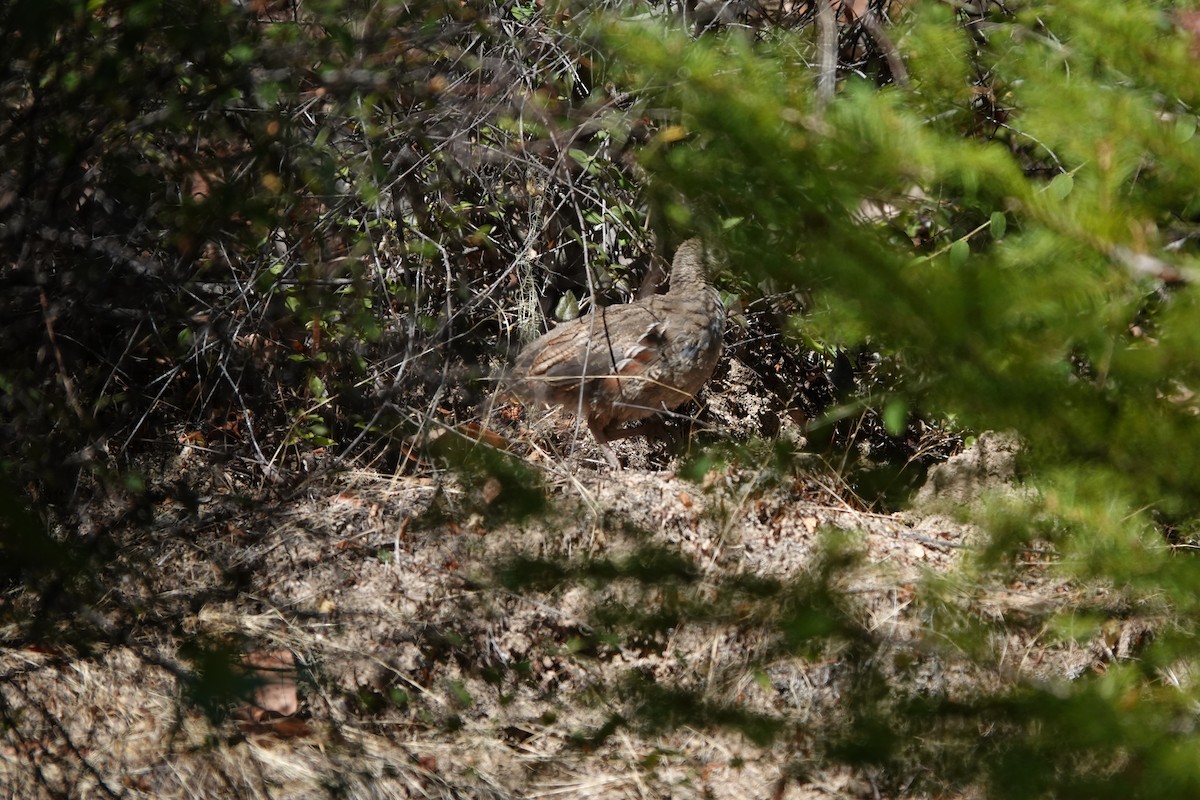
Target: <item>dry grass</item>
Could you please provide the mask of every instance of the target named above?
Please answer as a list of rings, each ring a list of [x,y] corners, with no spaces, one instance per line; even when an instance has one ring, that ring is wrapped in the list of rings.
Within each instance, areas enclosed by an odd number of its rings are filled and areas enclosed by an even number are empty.
[[[560,465],[553,514],[518,524],[463,513],[480,489],[445,478],[346,472],[312,484],[302,499],[233,512],[217,497],[193,519],[178,519],[165,508],[143,555],[156,554],[156,573],[146,575],[144,602],[175,624],[141,627],[144,637],[89,656],[10,649],[3,652],[3,703],[9,724],[0,756],[0,785],[20,796],[461,797],[615,798],[644,797],[871,797],[900,782],[820,759],[820,743],[801,736],[759,746],[730,730],[689,725],[663,731],[624,725],[602,742],[585,740],[615,715],[631,713],[617,688],[629,673],[654,677],[657,685],[691,688],[702,698],[785,719],[799,731],[836,726],[849,682],[837,647],[802,658],[775,650],[769,628],[721,618],[679,625],[649,639],[635,636],[587,646],[598,612],[616,602],[655,603],[667,588],[571,579],[541,590],[510,592],[492,580],[494,565],[518,553],[553,560],[615,558],[652,544],[683,556],[699,571],[689,593],[716,597],[722,579],[735,575],[794,580],[811,574],[825,532],[844,531],[863,558],[836,578],[862,626],[874,635],[875,660],[907,659],[909,669],[891,676],[898,685],[953,697],[1025,678],[1067,678],[1100,661],[1096,653],[1015,625],[998,625],[990,659],[954,659],[914,592],[930,576],[953,578],[972,539],[971,528],[941,518],[867,513],[835,498],[819,474],[780,482],[763,472],[728,467],[697,486],[667,472],[598,473],[578,464]],[[244,653],[283,648],[296,655],[299,714],[258,724],[232,718],[216,723],[185,703],[180,644],[188,637],[231,644]],[[1023,571],[1023,588],[960,584],[968,613],[1004,621],[1032,607],[1060,606],[1080,599],[1036,564]],[[222,591],[232,570],[241,576],[238,592]]]

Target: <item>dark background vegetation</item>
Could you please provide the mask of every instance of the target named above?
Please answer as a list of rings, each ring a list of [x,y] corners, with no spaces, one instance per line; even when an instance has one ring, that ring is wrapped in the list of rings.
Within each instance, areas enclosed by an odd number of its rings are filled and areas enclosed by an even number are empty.
[[[491,397],[515,348],[576,305],[633,299],[658,255],[697,231],[721,242],[729,257],[721,288],[742,303],[729,350],[762,376],[780,411],[810,425],[810,448],[842,466],[847,498],[889,510],[903,500],[883,490],[956,449],[955,431],[1012,430],[1020,437],[1029,492],[976,512],[989,537],[968,575],[1003,572],[1032,547],[1052,549],[1066,575],[1114,588],[1122,615],[1154,617],[1157,633],[1130,662],[1049,690],[1035,685],[957,700],[891,694],[869,658],[871,635],[836,596],[837,553],[804,585],[727,586],[782,611],[749,614],[793,654],[835,646],[858,668],[854,712],[820,757],[866,769],[924,764],[929,786],[981,786],[996,796],[1187,796],[1200,782],[1193,685],[1185,678],[1196,657],[1198,579],[1193,565],[1200,467],[1195,266],[1200,220],[1198,13],[1186,2],[688,4],[75,2],[8,0],[0,6],[0,574],[5,645],[86,658],[96,648],[143,643],[157,629],[179,634],[167,608],[143,606],[136,585],[148,563],[121,557],[132,542],[153,554],[154,520],[164,503],[193,510],[216,491],[245,503],[285,503],[324,470],[358,465],[407,475],[456,474],[479,486],[496,480],[510,515],[544,508],[535,469],[493,448],[521,435],[519,411],[495,421]],[[645,726],[731,725],[766,743],[790,722],[741,716],[670,686],[627,686]],[[203,683],[204,665],[235,658],[224,643],[190,641],[191,654],[164,665],[200,687],[197,704],[218,711],[237,681]],[[987,622],[938,615],[954,602],[932,583],[926,591],[930,622],[965,650]],[[557,583],[595,579],[580,565],[497,564],[515,591],[548,573]],[[756,460],[769,444],[720,441],[695,470]],[[687,576],[687,567],[646,556],[651,568],[620,575],[654,588]],[[502,432],[485,450],[462,445],[486,422]],[[4,696],[6,737],[20,740],[22,717]],[[687,605],[662,611],[692,619],[721,610]],[[796,469],[792,449],[774,449],[780,470]],[[641,636],[635,616],[605,622]],[[237,595],[240,576],[231,570],[223,591]],[[174,459],[183,445],[197,456],[185,466]]]

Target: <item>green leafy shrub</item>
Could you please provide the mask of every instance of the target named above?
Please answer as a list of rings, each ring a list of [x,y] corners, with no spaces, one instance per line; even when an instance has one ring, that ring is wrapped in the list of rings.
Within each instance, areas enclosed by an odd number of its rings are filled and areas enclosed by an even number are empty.
[[[798,323],[819,340],[852,344],[867,337],[903,354],[908,377],[891,402],[937,409],[973,429],[1014,430],[1022,439],[1029,483],[1039,492],[991,518],[997,537],[983,568],[999,569],[1033,540],[1051,541],[1069,574],[1115,587],[1149,614],[1169,613],[1169,630],[1141,656],[1149,666],[1194,669],[1198,580],[1189,556],[1170,550],[1162,521],[1193,530],[1200,510],[1196,480],[1200,433],[1195,417],[1197,198],[1200,164],[1195,135],[1200,66],[1195,39],[1168,4],[1076,1],[984,10],[929,3],[906,9],[890,36],[907,69],[900,80],[846,77],[834,97],[822,97],[813,71],[819,47],[811,30],[752,41],[736,34],[693,41],[652,28],[613,21],[603,36],[613,61],[629,83],[653,88],[653,100],[682,108],[688,139],[651,145],[645,159],[659,203],[680,220],[725,232],[734,267],[814,288],[817,309]],[[1182,733],[1174,710],[1196,692],[1189,684],[1162,691],[1155,669],[1116,668],[1108,675],[981,700],[968,708],[928,707],[911,720],[918,738],[956,720],[1007,719],[1005,736],[965,760],[981,757],[997,796],[1179,796],[1193,790],[1197,770],[1180,754],[1200,745],[1190,725]],[[956,750],[962,728],[932,749]],[[1129,702],[1142,712],[1132,724]],[[1095,715],[1086,726],[1072,715]]]

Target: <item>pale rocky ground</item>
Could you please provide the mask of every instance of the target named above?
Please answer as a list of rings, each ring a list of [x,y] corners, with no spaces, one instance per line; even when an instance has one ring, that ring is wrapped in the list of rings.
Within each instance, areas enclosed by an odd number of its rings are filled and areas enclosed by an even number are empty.
[[[763,630],[719,622],[689,623],[642,642],[630,638],[576,653],[599,609],[618,601],[651,605],[667,590],[619,581],[568,579],[545,591],[509,591],[492,578],[495,563],[518,554],[547,559],[617,559],[650,545],[687,558],[700,574],[691,589],[704,597],[722,576],[762,576],[788,581],[812,576],[823,537],[839,532],[862,557],[836,579],[863,627],[877,635],[878,660],[906,653],[913,666],[895,679],[924,692],[954,694],[1017,679],[1066,680],[1115,656],[1104,642],[1052,642],[1019,625],[995,637],[987,670],[940,648],[928,609],[915,600],[920,585],[937,576],[960,588],[970,613],[994,618],[1078,599],[1079,593],[1034,558],[1007,583],[960,585],[955,575],[980,534],[946,513],[948,500],[967,501],[1007,484],[1015,442],[987,434],[976,447],[936,470],[914,511],[872,514],[841,499],[835,473],[818,469],[782,476],[746,464],[716,468],[697,484],[666,470],[597,470],[587,442],[570,462],[541,461],[552,505],[549,516],[504,522],[490,510],[505,499],[494,485],[467,485],[445,474],[386,475],[363,471],[332,473],[268,507],[243,507],[216,490],[192,517],[164,503],[152,535],[130,537],[127,557],[145,560],[146,583],[117,587],[155,613],[178,613],[178,631],[232,644],[250,654],[280,651],[299,668],[262,702],[286,715],[281,720],[209,722],[198,710],[180,710],[181,683],[167,666],[177,662],[176,638],[137,640],[87,659],[27,650],[3,650],[3,670],[24,675],[5,684],[4,701],[22,722],[0,747],[0,784],[9,796],[240,797],[803,798],[928,796],[880,789],[912,781],[809,761],[821,743],[785,736],[762,746],[731,730],[685,726],[663,732],[621,726],[602,743],[579,746],[614,714],[630,712],[617,686],[632,668],[662,684],[698,689],[705,699],[773,715],[816,731],[838,714],[848,684],[836,647],[807,658],[770,654]],[[643,444],[621,442],[625,458]]]

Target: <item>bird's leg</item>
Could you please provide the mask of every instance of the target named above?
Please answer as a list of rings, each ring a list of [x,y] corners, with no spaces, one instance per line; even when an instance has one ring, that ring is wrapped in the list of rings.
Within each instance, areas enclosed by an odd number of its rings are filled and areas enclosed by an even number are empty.
[[[595,423],[589,422],[589,429],[608,463],[613,469],[620,470],[623,468],[615,453],[609,444],[610,437],[607,429]]]

